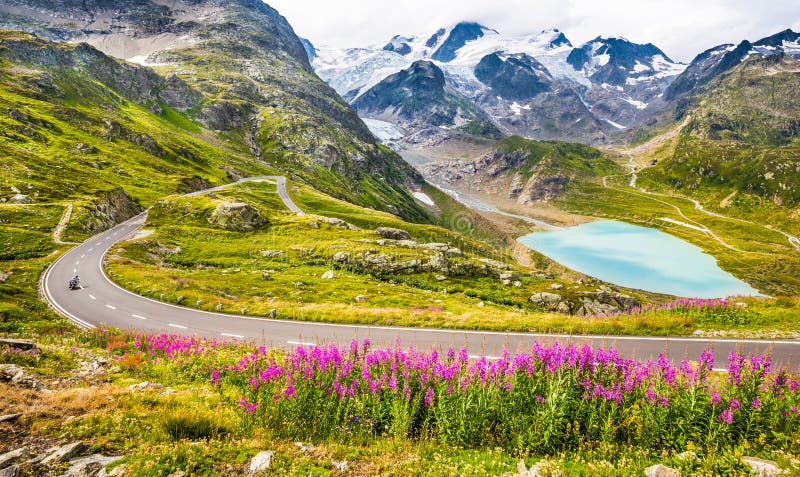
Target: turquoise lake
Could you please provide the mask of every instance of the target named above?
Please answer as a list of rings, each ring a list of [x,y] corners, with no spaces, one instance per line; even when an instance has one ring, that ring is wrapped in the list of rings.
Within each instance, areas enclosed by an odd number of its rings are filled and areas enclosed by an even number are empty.
[[[608,220],[601,220],[555,231],[535,232],[519,238],[519,242],[574,270],[620,286],[685,297],[716,298],[740,295],[759,295],[758,291],[719,267],[713,257],[705,253],[698,247],[659,230]]]

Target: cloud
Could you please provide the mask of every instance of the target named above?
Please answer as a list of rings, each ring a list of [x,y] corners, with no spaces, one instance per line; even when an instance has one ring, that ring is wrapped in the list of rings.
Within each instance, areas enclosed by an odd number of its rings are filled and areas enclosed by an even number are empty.
[[[553,27],[560,28],[575,45],[599,36],[623,36],[633,41],[656,44],[676,60],[690,61],[698,52],[722,43],[737,43],[744,39],[756,40],[787,28],[800,29],[800,5],[797,0],[762,0],[756,3],[751,0],[618,0],[608,1],[586,0],[505,0],[500,7],[497,0],[462,0],[458,1],[416,0],[392,1],[370,0],[267,0],[269,4],[286,17],[298,33],[315,43],[341,47],[361,46],[383,42],[395,34],[430,34],[440,27],[451,25],[461,20],[476,21],[509,35],[530,33]]]

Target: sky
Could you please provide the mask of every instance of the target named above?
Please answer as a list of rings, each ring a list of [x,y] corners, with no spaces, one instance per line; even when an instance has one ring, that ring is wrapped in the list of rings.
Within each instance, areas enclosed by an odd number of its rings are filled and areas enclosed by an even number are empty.
[[[621,36],[638,43],[653,43],[675,60],[687,62],[703,50],[724,43],[737,43],[744,39],[756,40],[788,28],[800,31],[800,0],[448,0],[267,0],[268,4],[275,8],[288,19],[298,35],[310,39],[313,43],[341,48],[363,46],[384,42],[396,34],[410,35],[419,34],[430,35],[439,28],[463,21],[475,21],[506,35],[528,34],[551,28],[560,28],[575,46],[598,36]]]

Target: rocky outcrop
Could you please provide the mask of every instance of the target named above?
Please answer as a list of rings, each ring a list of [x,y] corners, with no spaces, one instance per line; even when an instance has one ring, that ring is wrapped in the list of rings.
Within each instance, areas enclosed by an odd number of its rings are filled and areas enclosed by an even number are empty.
[[[259,227],[267,223],[267,220],[262,216],[258,210],[246,203],[242,202],[221,202],[215,209],[209,217],[208,222],[217,227],[227,230],[241,232],[247,232],[255,230]]]
[[[347,222],[343,220],[338,218],[326,217],[316,217],[320,222],[340,228],[344,229],[353,230],[360,230],[360,228]]]
[[[119,188],[114,190],[102,193],[88,208],[88,218],[83,226],[83,230],[88,233],[95,234],[104,231],[137,215],[143,211],[143,208],[136,203],[123,189]]]
[[[33,203],[33,201],[31,197],[27,195],[21,194],[16,194],[10,198],[9,202],[13,204],[29,204]]]
[[[8,382],[12,385],[41,391],[45,390],[44,386],[39,380],[25,372],[21,367],[13,364],[0,364],[0,381]]]
[[[544,310],[569,314],[571,311],[571,305],[564,297],[558,294],[547,292],[538,292],[531,295],[530,300],[534,305]]]
[[[638,301],[630,296],[612,291],[609,287],[602,286],[600,291],[594,292],[580,292],[577,298],[569,299],[557,293],[545,292],[538,292],[531,295],[530,300],[534,305],[544,310],[585,317],[611,315],[629,310],[639,305]]]
[[[411,238],[410,234],[406,231],[401,229],[389,227],[380,227],[374,231],[375,233],[382,237],[387,239],[398,240],[410,240]]]

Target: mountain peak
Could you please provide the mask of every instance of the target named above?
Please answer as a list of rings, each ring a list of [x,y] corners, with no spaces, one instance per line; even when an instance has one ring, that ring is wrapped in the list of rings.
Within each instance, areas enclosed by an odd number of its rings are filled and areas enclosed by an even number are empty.
[[[462,21],[454,26],[445,40],[433,54],[431,58],[437,61],[445,62],[449,62],[456,58],[456,52],[468,42],[479,39],[484,36],[489,32],[498,34],[498,32],[475,22]]]

